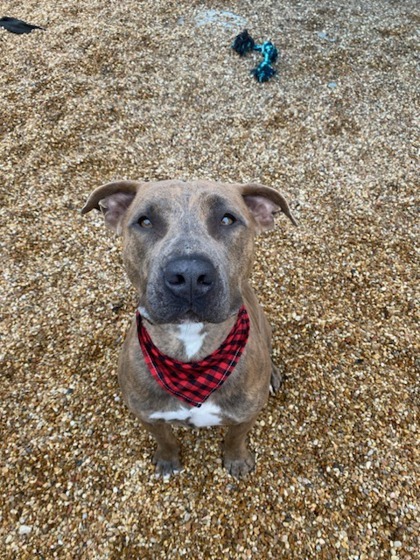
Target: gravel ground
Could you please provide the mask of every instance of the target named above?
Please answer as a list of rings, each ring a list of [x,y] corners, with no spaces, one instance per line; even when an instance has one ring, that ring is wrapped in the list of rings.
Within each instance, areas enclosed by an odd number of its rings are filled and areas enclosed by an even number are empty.
[[[2,287],[0,557],[6,559],[196,559],[415,559],[418,534],[419,471],[416,358],[416,236],[415,227],[418,95],[415,79],[416,34],[419,17],[415,0],[207,1],[6,1],[1,2],[1,16],[14,16],[47,29],[19,36],[0,29],[0,135]],[[223,429],[178,430],[183,446],[184,472],[168,481],[154,478],[151,458],[155,445],[122,403],[116,377],[117,354],[135,309],[135,294],[121,270],[120,241],[106,232],[98,215],[80,216],[80,209],[92,188],[115,178],[165,179],[174,177],[259,182],[284,190],[301,225],[296,229],[281,218],[276,230],[259,237],[253,280],[275,330],[274,358],[287,377],[281,393],[269,401],[250,437],[258,458],[256,472],[239,482],[224,472],[219,455]],[[241,59],[230,49],[231,38],[246,27],[257,41],[271,39],[280,50],[276,79],[259,85],[248,72],[262,59],[257,53]]]

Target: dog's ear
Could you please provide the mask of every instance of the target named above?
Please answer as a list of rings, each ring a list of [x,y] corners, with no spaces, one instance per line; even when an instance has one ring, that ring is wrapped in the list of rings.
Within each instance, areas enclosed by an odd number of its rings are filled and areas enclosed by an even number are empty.
[[[105,224],[119,235],[121,234],[121,226],[122,220],[126,212],[133,200],[141,183],[134,181],[116,181],[100,186],[91,193],[85,205],[81,211],[82,215],[87,213],[93,209],[101,211],[104,217]]]
[[[290,209],[287,201],[283,195],[275,189],[254,183],[239,185],[240,190],[244,200],[255,220],[257,225],[257,232],[259,233],[274,228],[274,215],[281,211],[288,217],[296,227],[297,223]]]

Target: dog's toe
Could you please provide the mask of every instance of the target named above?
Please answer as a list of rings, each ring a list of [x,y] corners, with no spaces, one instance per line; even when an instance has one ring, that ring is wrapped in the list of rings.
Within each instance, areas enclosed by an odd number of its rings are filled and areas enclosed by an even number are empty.
[[[255,467],[255,459],[253,454],[249,452],[249,454],[244,458],[233,459],[225,458],[224,465],[227,470],[230,474],[236,478],[243,478],[252,471]]]
[[[180,473],[181,469],[181,465],[179,461],[172,461],[159,460],[156,461],[155,476],[158,478],[162,477],[164,478],[168,478],[174,474]]]
[[[179,473],[182,469],[181,463],[177,454],[170,456],[169,453],[164,453],[158,449],[153,458],[153,463],[156,465],[155,472],[156,477],[162,477],[167,478],[174,474]]]

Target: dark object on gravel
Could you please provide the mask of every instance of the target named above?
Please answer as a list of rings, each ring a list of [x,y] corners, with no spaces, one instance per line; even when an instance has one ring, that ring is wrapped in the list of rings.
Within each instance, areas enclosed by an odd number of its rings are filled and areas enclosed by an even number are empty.
[[[274,44],[269,41],[264,42],[262,45],[257,45],[246,29],[244,31],[237,35],[231,47],[241,56],[244,56],[247,52],[256,51],[261,52],[264,58],[264,60],[255,68],[250,73],[260,82],[266,82],[277,73],[271,64],[276,61],[278,57],[278,51]]]
[[[30,24],[18,19],[10,17],[2,17],[0,20],[0,27],[4,28],[8,31],[17,34],[26,34],[31,32],[32,30],[37,29],[46,30],[44,28]]]
[[[245,30],[238,35],[233,42],[232,47],[240,56],[244,56],[248,52],[253,50],[255,46],[255,43],[253,39],[249,34],[247,30]]]

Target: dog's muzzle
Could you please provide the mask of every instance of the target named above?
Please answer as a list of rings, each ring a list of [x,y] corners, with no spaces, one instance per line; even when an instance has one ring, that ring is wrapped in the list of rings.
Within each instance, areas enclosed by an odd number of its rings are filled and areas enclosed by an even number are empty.
[[[219,323],[224,321],[230,316],[238,311],[242,303],[239,290],[233,296],[227,278],[221,273],[221,269],[206,255],[200,254],[179,254],[171,257],[159,266],[156,266],[154,273],[150,276],[142,305],[153,322],[161,324],[166,323],[199,322]]]

